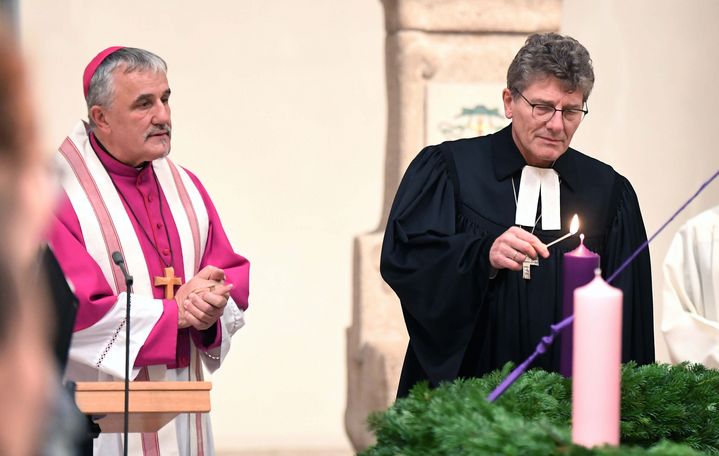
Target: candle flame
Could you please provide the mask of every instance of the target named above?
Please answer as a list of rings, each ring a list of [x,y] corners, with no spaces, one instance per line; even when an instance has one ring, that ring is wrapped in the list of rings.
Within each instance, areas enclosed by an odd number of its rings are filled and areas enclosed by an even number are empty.
[[[571,220],[570,228],[570,232],[572,235],[577,233],[579,228],[579,221],[578,216],[576,213]]]

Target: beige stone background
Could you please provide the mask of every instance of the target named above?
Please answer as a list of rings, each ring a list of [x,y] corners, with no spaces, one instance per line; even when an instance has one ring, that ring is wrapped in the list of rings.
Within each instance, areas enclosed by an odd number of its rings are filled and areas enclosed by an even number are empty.
[[[247,326],[237,334],[224,368],[213,379],[213,417],[217,448],[228,454],[284,449],[287,454],[349,454],[343,421],[346,396],[345,330],[351,323],[353,237],[376,229],[382,212],[387,105],[384,70],[384,19],[380,0],[239,0],[193,1],[20,0],[18,9],[21,40],[32,62],[44,144],[50,151],[84,113],[80,79],[85,64],[99,49],[116,44],[144,47],[162,55],[169,62],[174,126],[173,157],[197,173],[213,196],[234,246],[252,261],[251,303]],[[561,28],[584,43],[594,58],[597,83],[589,103],[591,112],[575,137],[574,146],[612,164],[632,181],[640,198],[648,231],[653,231],[719,164],[716,138],[719,92],[714,86],[719,70],[715,49],[719,39],[719,1],[623,0],[564,0]],[[659,267],[671,237],[667,232],[652,245],[656,299],[662,282]],[[719,203],[719,183],[715,185],[669,229],[673,232],[686,217]],[[659,354],[666,353],[659,338]]]

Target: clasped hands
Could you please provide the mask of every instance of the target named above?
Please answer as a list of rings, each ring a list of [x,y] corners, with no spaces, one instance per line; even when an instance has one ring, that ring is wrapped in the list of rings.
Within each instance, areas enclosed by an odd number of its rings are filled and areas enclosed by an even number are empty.
[[[225,274],[223,270],[213,266],[206,266],[191,279],[180,286],[176,293],[175,297],[178,307],[178,328],[184,328],[193,327],[198,330],[205,330],[211,327],[222,315],[229,298],[229,293],[233,286],[232,284],[225,284]]]
[[[536,259],[540,256],[544,258],[549,257],[549,252],[545,244],[540,241],[536,236],[514,225],[496,239],[490,249],[489,258],[491,267],[495,269],[507,269],[518,271],[522,270],[522,264],[527,258]]]

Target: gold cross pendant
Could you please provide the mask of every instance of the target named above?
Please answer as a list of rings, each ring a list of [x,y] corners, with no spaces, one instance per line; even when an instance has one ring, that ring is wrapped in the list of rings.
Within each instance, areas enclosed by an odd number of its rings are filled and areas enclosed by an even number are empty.
[[[531,279],[531,272],[530,267],[532,266],[536,266],[540,265],[538,259],[531,259],[527,257],[523,263],[522,266],[522,275],[523,279],[527,280]]]
[[[174,275],[174,267],[168,267],[164,269],[164,276],[158,276],[154,277],[154,286],[165,286],[165,299],[174,299],[174,286],[177,285],[178,286],[182,284],[182,279]]]

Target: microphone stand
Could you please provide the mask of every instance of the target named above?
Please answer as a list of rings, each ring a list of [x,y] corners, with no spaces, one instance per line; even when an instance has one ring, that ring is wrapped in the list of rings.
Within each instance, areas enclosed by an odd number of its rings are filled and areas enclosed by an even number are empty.
[[[127,271],[124,265],[124,260],[120,252],[113,252],[112,256],[113,260],[122,271],[125,279],[126,289],[126,311],[125,324],[126,328],[125,355],[124,405],[124,429],[123,440],[124,456],[128,456],[128,439],[129,417],[129,397],[130,341],[130,318],[131,298],[133,278]]]
[[[124,456],[128,456],[128,438],[129,416],[129,383],[130,337],[130,315],[131,297],[133,280],[132,276],[126,277],[126,294],[127,298],[126,309],[126,338],[125,349],[126,353],[125,364],[124,402]]]

